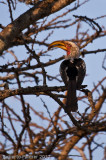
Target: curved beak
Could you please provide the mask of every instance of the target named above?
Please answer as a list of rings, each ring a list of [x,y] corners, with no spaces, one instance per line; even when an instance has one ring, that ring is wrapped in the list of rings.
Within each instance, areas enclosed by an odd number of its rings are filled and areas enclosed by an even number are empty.
[[[63,50],[67,51],[67,49],[64,41],[55,41],[50,44],[49,45],[48,49],[54,48],[54,47],[63,49]]]

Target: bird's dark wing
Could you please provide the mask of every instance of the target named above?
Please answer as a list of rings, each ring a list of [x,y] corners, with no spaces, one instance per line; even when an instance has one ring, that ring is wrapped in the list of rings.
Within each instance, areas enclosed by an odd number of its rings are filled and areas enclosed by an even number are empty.
[[[67,111],[70,112],[72,111],[73,112],[77,111],[78,107],[77,103],[76,90],[82,87],[81,86],[81,85],[84,79],[86,72],[86,66],[84,61],[80,58],[79,59],[75,59],[72,61],[68,59],[69,60],[65,60],[61,63],[60,67],[60,71],[61,77],[63,81],[67,87],[68,91],[67,95],[66,108]]]
[[[65,60],[61,63],[60,68],[60,74],[62,79],[66,86],[67,86],[69,81],[69,77],[67,75],[67,71],[69,64],[69,60]]]
[[[65,108],[67,112],[72,112],[70,111],[74,112],[77,111],[78,108],[76,94],[76,90],[77,86],[76,81],[76,76],[78,75],[77,70],[74,64],[75,63],[73,63],[69,60],[65,60],[61,63],[60,68],[60,73],[63,81],[67,87],[68,90],[67,95],[66,108]]]
[[[79,59],[75,59],[74,62],[74,64],[76,67],[78,75],[76,77],[77,89],[80,89],[81,85],[83,82],[86,72],[86,65],[84,61],[84,59],[83,61],[80,57]]]

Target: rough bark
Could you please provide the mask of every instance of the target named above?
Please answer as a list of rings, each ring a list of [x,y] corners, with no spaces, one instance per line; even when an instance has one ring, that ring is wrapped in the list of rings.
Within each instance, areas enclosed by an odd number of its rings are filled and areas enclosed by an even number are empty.
[[[22,31],[28,27],[30,25],[34,23],[38,20],[50,15],[51,14],[58,11],[71,3],[75,1],[76,0],[44,0],[46,1],[39,2],[33,7],[24,13],[11,23],[5,27],[1,33],[0,34],[0,54],[2,54],[2,52],[11,46],[11,42],[15,39],[14,38],[18,37],[21,32]]]

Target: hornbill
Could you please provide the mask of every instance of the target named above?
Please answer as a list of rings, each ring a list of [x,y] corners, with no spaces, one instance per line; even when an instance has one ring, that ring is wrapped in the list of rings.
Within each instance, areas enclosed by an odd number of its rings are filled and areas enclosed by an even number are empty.
[[[83,61],[80,57],[79,59],[80,53],[80,51],[78,46],[74,43],[70,41],[54,41],[49,45],[49,49],[55,47],[60,48],[66,51],[67,55],[66,53],[65,60],[61,63],[60,68],[60,74],[63,81],[67,87],[68,90],[67,95],[66,105],[65,108],[66,112],[76,112],[78,108],[77,101],[76,93],[76,89],[80,89],[85,76],[86,70],[86,66],[84,60]]]

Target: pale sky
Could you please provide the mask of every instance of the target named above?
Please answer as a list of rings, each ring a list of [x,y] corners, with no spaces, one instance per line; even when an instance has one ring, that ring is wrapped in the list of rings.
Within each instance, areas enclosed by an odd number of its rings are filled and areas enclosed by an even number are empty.
[[[105,56],[104,52],[101,52],[101,53],[86,55],[84,59],[86,63],[87,71],[87,76],[86,76],[83,84],[87,84],[88,85],[88,89],[92,90],[93,88],[93,82],[96,84],[103,78],[105,74],[105,70],[100,68],[103,60],[104,54]],[[82,7],[67,15],[68,18],[73,18],[74,20],[73,14],[78,15],[86,16],[90,18],[95,18],[104,15],[106,15],[106,0],[90,0],[90,1],[82,6]],[[68,29],[62,29],[55,31],[53,35],[51,37],[48,42],[49,43],[56,40],[66,39],[70,39],[74,38],[76,32],[75,28],[70,28]],[[5,26],[9,24],[10,23],[10,19],[9,15],[8,8],[5,4],[0,4],[0,23]],[[84,48],[88,50],[94,50],[99,49],[106,48],[106,37],[97,40],[91,44]],[[21,15],[23,13],[31,7],[26,6],[21,3],[19,3],[17,9],[13,15],[14,19]],[[20,60],[24,58],[27,58],[26,51],[23,47],[15,47],[11,49],[13,49]],[[47,52],[49,53],[51,57],[46,58],[45,61],[49,59],[54,59],[60,56],[61,55],[65,55],[65,51],[63,51],[60,49],[56,49],[52,51]],[[51,114],[57,109],[58,105],[54,100],[49,100],[48,97],[42,96],[44,99],[48,104],[48,109],[50,104],[51,108],[50,109]],[[30,95],[26,96],[26,101],[30,103],[33,107],[35,103],[36,105],[37,106],[42,105],[38,96],[35,100],[35,96],[28,96]],[[53,75],[59,74],[59,69],[60,61],[59,63],[46,69],[47,72]],[[0,59],[0,65],[5,64],[8,60],[9,62],[13,61],[13,58],[9,55],[4,57],[6,58],[4,60],[1,56]],[[19,107],[20,103],[15,101],[13,97],[7,99],[6,100],[10,105],[13,104],[13,107],[18,105]],[[103,153],[100,148],[97,150],[101,152],[99,152],[94,155],[96,160],[101,160],[101,157],[103,157]],[[106,28],[106,16],[103,20],[101,19],[97,20],[96,22],[105,26]],[[48,85],[59,86],[60,84],[54,81],[52,82],[54,83],[48,82]],[[38,39],[42,39],[45,37],[45,33],[41,33],[38,37]],[[87,24],[86,26],[83,22],[82,28],[87,29]],[[80,109],[80,112],[83,112],[83,109],[81,109],[81,104],[79,104]],[[39,108],[38,106],[38,110],[44,110],[44,108],[43,107]],[[40,48],[36,48],[36,52],[38,52]],[[67,6],[66,9],[70,8],[70,6]],[[17,111],[17,107],[13,109]],[[55,13],[55,16],[59,14]],[[49,16],[52,18],[53,15]],[[106,141],[104,142],[106,145]],[[77,160],[76,158],[73,160]],[[2,75],[1,73],[0,76]],[[42,86],[42,81],[41,84]],[[32,85],[33,87],[33,82]],[[61,83],[62,86],[63,84]],[[95,96],[97,95],[92,95]],[[106,136],[105,139],[106,140]]]

